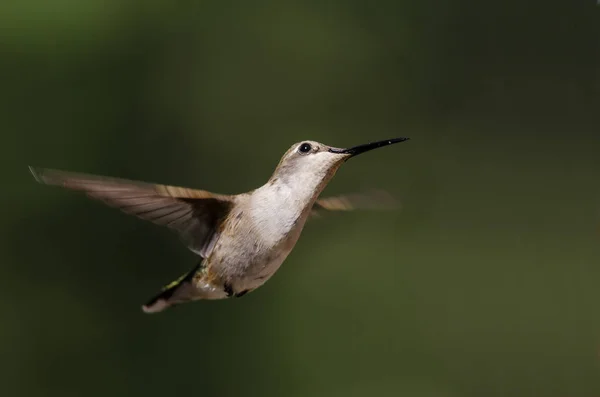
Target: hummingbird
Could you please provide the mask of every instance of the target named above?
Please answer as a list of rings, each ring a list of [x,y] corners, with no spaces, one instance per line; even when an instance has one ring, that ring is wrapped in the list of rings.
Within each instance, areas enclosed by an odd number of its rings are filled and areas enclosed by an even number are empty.
[[[294,144],[286,151],[269,180],[263,185],[251,191],[235,195],[216,194],[209,191],[49,169],[28,167],[38,182],[83,192],[89,197],[103,202],[124,212],[169,228],[178,233],[189,249],[200,257],[198,263],[189,271],[163,288],[141,308],[145,313],[156,313],[178,304],[200,300],[211,300],[242,296],[262,286],[276,272],[295,246],[308,218],[323,212],[374,208],[393,201],[390,196],[380,192],[319,198],[320,194],[342,164],[350,158],[374,149],[405,141],[410,138],[401,137],[345,148],[337,148],[313,141],[303,141]]]

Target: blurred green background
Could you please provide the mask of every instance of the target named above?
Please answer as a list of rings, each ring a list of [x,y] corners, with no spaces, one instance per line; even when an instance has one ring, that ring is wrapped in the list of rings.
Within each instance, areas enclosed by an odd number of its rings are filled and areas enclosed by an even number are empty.
[[[11,0],[0,3],[0,120],[4,187],[0,247],[0,387],[2,396],[398,396],[497,396],[590,397],[600,395],[600,9],[594,1],[329,1],[285,1]],[[139,305],[197,261],[174,234],[67,191],[35,184],[27,169],[27,164],[201,188],[222,193],[242,193],[264,183],[290,144],[308,138],[336,146],[348,146],[396,136],[410,136],[412,141],[365,155],[344,165],[324,194],[328,195],[377,188],[387,189],[403,201],[401,212],[335,214],[308,224],[295,250],[270,282],[242,299],[192,303],[153,316],[143,315]]]

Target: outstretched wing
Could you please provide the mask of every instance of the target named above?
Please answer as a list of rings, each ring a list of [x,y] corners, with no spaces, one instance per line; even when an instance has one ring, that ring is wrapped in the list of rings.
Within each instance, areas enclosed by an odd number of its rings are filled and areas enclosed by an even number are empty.
[[[328,197],[318,199],[315,203],[312,210],[311,215],[318,216],[330,211],[374,210],[388,210],[400,208],[400,203],[390,194],[384,191],[378,190],[374,190],[368,192]]]
[[[29,167],[32,174],[38,182],[84,192],[90,197],[101,201],[124,212],[152,222],[156,224],[168,227],[178,232],[191,250],[203,257],[208,256],[216,239],[221,221],[225,219],[232,205],[232,196],[214,194],[207,191],[171,186],[78,173],[47,169],[38,169]]]

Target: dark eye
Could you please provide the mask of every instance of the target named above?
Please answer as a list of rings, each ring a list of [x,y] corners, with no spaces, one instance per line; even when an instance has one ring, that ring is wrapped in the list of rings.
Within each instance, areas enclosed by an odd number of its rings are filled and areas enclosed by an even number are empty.
[[[302,143],[298,149],[301,153],[308,153],[312,148],[312,146],[308,143]]]

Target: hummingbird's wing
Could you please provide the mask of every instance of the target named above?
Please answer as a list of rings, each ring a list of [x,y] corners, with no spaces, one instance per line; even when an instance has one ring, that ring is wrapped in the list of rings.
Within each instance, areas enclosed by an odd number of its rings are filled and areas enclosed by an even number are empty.
[[[373,191],[321,198],[318,199],[313,206],[311,213],[312,216],[319,216],[326,212],[333,211],[371,210],[385,210],[396,209],[400,207],[400,203],[389,193],[381,190],[373,190]]]
[[[191,250],[203,257],[207,257],[212,249],[212,244],[216,239],[221,222],[225,219],[232,205],[232,196],[214,194],[207,191],[128,180],[48,169],[29,168],[37,181],[44,184],[61,186],[70,189],[84,192],[90,197],[101,201],[124,212],[152,222],[156,224],[168,227],[178,232]]]

